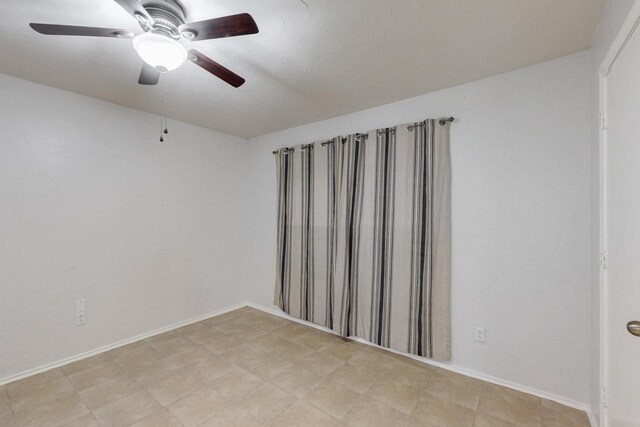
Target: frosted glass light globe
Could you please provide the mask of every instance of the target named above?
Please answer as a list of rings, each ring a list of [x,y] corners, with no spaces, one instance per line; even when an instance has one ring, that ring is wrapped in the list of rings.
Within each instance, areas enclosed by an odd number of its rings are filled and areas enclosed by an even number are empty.
[[[161,72],[165,72],[173,70],[179,67],[187,58],[187,54],[183,46],[177,41],[168,36],[155,33],[143,33],[133,38],[133,46],[136,51],[143,61]]]

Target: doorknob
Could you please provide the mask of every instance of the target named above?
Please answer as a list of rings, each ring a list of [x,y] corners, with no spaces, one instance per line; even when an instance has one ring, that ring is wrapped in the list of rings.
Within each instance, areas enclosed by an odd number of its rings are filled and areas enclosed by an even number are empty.
[[[640,338],[640,321],[630,321],[627,325],[627,329],[632,335],[639,336]]]

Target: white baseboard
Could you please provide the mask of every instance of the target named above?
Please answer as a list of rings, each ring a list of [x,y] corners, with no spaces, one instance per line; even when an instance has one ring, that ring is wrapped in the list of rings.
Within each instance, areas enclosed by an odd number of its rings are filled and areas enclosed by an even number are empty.
[[[586,411],[588,412],[587,413],[591,427],[599,427],[599,423],[597,419],[595,417],[591,409],[590,409]]]
[[[431,365],[477,379],[526,393],[559,403],[572,408],[587,412],[590,419],[593,417],[588,406],[583,403],[552,394],[513,382],[477,372],[461,367],[428,359],[391,349],[378,346],[363,339],[358,337],[349,337],[351,340],[375,347],[416,360],[423,363]],[[250,302],[245,302],[247,306],[315,328],[329,333],[336,334],[335,332],[325,327],[302,320],[291,316],[274,307],[268,307]]]
[[[167,326],[153,330],[149,332],[119,341],[115,343],[100,347],[90,351],[86,352],[51,363],[10,376],[0,379],[0,386],[16,381],[56,368],[120,347],[144,339],[176,329],[195,323],[224,314],[237,309],[245,307],[246,303],[241,303],[202,315],[183,321],[171,324]]]

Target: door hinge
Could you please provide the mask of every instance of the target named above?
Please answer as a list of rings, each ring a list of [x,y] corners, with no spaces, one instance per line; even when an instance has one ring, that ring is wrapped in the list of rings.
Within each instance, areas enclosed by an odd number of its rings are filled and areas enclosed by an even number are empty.
[[[607,113],[606,111],[602,111],[601,113],[600,111],[600,128],[603,129],[607,129],[608,125],[608,118]]]
[[[603,269],[608,269],[608,254],[606,250],[601,250],[600,255],[600,263]]]
[[[602,388],[601,391],[601,402],[604,407],[608,406],[607,405],[607,399],[606,388]]]

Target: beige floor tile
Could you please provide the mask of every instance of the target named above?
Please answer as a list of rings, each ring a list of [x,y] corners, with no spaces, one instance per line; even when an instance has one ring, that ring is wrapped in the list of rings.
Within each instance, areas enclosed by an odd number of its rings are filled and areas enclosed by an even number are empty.
[[[228,362],[237,364],[241,361],[245,361],[256,358],[260,357],[265,354],[270,352],[255,346],[252,341],[251,342],[232,347],[221,353],[214,355]]]
[[[536,396],[501,386],[494,384],[483,382],[482,385],[482,395],[490,395],[505,396],[515,398],[526,401],[534,403],[540,403],[540,398]]]
[[[435,370],[427,369],[407,363],[399,362],[399,363],[390,368],[384,375],[384,379],[387,379],[399,381],[407,385],[421,389],[426,388],[432,381]]]
[[[200,380],[199,376],[196,372],[188,370],[183,370],[156,383],[147,386],[146,389],[159,403],[165,406],[186,395],[191,391],[199,388],[204,385]]]
[[[196,425],[215,415],[216,403],[224,400],[213,385],[208,385],[191,392],[185,396],[167,406],[169,411],[179,422],[188,427]]]
[[[303,334],[307,331],[309,327],[301,324],[292,322],[288,322],[284,326],[272,331],[270,335],[276,337],[290,339],[299,335]]]
[[[534,401],[526,400],[504,394],[505,395],[483,395],[478,406],[478,413],[483,413],[518,425],[523,427],[527,426],[538,427],[542,425],[541,408],[540,400]]]
[[[184,351],[178,352],[164,358],[167,361],[174,365],[179,366],[186,366],[186,365],[205,361],[213,355],[204,348],[193,343],[194,347],[187,347]]]
[[[111,361],[111,358],[105,353],[101,353],[66,365],[62,369],[67,376],[92,368]]]
[[[337,420],[326,413],[303,401],[299,400],[290,407],[283,413],[276,418],[271,424],[272,426],[285,427],[297,427],[301,426],[308,427],[325,427],[338,426],[339,424]]]
[[[448,370],[446,369],[438,368],[434,374],[433,377],[434,380],[443,380],[443,379],[447,381],[465,388],[481,391],[484,393],[487,391],[487,387],[492,387],[496,385],[487,383],[483,381]]]
[[[218,328],[220,330],[227,334],[241,336],[246,340],[250,340],[265,335],[267,332],[250,324],[246,323],[237,322],[233,322],[232,324],[225,323],[224,325]]]
[[[564,426],[569,427],[590,427],[590,422],[586,412],[567,407],[558,403],[544,399],[542,399],[542,425],[545,427],[560,427]]]
[[[446,378],[434,376],[426,387],[420,390],[422,394],[426,399],[430,396],[445,400],[468,408],[473,410],[477,409],[480,400],[481,392],[476,388],[465,386]]]
[[[336,371],[340,367],[344,365],[345,361],[331,356],[325,353],[317,352],[318,351],[307,355],[296,362],[301,367],[319,373],[324,376],[327,376]]]
[[[330,341],[323,344],[317,351],[321,353],[324,353],[336,358],[347,361],[356,354],[361,351],[361,348],[352,344],[349,340],[343,339],[339,339],[341,340]]]
[[[29,388],[22,387],[17,391],[12,392],[12,396],[10,400],[11,407],[14,415],[20,412],[28,410],[33,410],[38,406],[48,402],[65,398],[69,398],[75,395],[76,391],[72,385],[66,377],[62,377],[46,383],[39,384]]]
[[[211,386],[215,387],[222,396],[229,399],[239,399],[244,397],[263,383],[263,380],[255,375],[239,367],[234,367],[227,373],[218,379],[210,383]]]
[[[440,368],[437,367],[428,363],[430,359],[422,358],[418,358],[417,360],[413,354],[411,358],[409,355],[396,353],[392,352],[378,349],[371,346],[372,349],[379,351],[385,351],[386,355],[402,363],[403,364],[407,364],[428,371],[433,374],[437,372]]]
[[[325,344],[339,340],[337,336],[314,329],[309,326],[308,330],[301,334],[296,335],[290,338],[291,340],[297,343],[311,348],[315,350],[318,350],[324,346]]]
[[[350,411],[359,400],[361,395],[349,388],[329,380],[325,380],[305,396],[304,400],[314,406],[336,418],[341,419]]]
[[[238,328],[242,328],[246,327],[250,325],[246,320],[236,317],[223,322],[211,326],[211,329],[220,331],[228,335],[233,335],[232,331],[236,330]]]
[[[417,404],[420,397],[419,390],[413,387],[396,380],[388,379],[375,383],[364,396],[374,399],[383,403],[406,414],[410,414]]]
[[[107,352],[107,355],[113,358],[119,358],[130,353],[148,348],[149,346],[144,341],[140,340],[111,350]]]
[[[264,423],[269,423],[297,401],[296,397],[268,383],[264,383],[247,395],[243,402],[242,409],[239,415],[236,419],[236,422],[243,422],[248,423],[252,420],[258,420]]]
[[[302,351],[303,352],[310,353],[314,350],[296,343],[284,337],[273,334],[267,334],[254,339],[249,342],[254,349],[264,352],[281,351],[285,351],[286,349],[295,348],[298,352]]]
[[[200,380],[205,384],[212,382],[226,374],[235,366],[233,364],[226,361],[221,357],[211,355],[205,360],[187,365],[183,369],[189,370],[197,374]]]
[[[299,398],[303,397],[314,388],[323,380],[324,376],[320,373],[303,368],[297,365],[296,364],[282,373],[272,378],[270,382],[283,390],[288,392]]]
[[[292,362],[276,352],[258,354],[253,357],[237,361],[238,365],[257,376],[264,378],[273,378],[288,370],[293,366],[293,362]]]
[[[12,415],[0,415],[0,426],[5,427],[14,427],[15,425],[14,420]]]
[[[296,343],[285,338],[279,338],[271,343],[271,348],[266,348],[267,351],[273,351],[277,352],[286,358],[294,362],[298,362],[303,360],[310,355],[314,353],[313,349],[308,347],[301,344]]]
[[[354,407],[343,419],[344,424],[348,426],[377,427],[401,426],[406,425],[408,419],[407,415],[375,400],[361,398],[354,406]]]
[[[260,310],[246,306],[248,307],[243,307],[234,311],[235,314],[239,317],[241,317],[250,321],[253,321],[257,319],[270,316],[270,315]]]
[[[75,395],[56,400],[50,400],[45,403],[39,404],[22,411],[14,413],[14,418],[15,422],[18,427],[35,426],[45,426],[49,427],[60,426],[65,426],[69,424],[74,420],[90,413],[83,404],[79,396]]]
[[[0,386],[0,418],[6,417],[12,415],[12,411],[8,396],[8,395],[4,386]]]
[[[151,360],[145,367],[134,370],[128,370],[127,372],[129,376],[141,385],[147,385],[155,383],[164,379],[176,373],[181,370],[182,365],[174,363],[166,359],[160,359],[156,360]]]
[[[98,366],[78,372],[68,376],[68,378],[76,389],[76,390],[81,391],[102,384],[112,381],[119,377],[126,377],[125,371],[113,362],[108,362]]]
[[[54,380],[63,378],[65,375],[61,368],[56,368],[51,370],[31,376],[27,378],[7,384],[6,389],[10,398],[13,398],[24,390],[28,390],[35,386],[41,385]]]
[[[102,407],[94,411],[93,414],[101,426],[127,426],[143,418],[161,408],[160,404],[151,396],[145,391],[138,391],[127,396],[115,402]]]
[[[474,420],[473,427],[517,427],[516,424],[511,423],[491,416],[484,413],[477,413]]]
[[[166,338],[168,339],[160,340],[156,340],[153,344],[147,343],[152,347],[158,351],[164,356],[173,355],[177,353],[200,348],[200,346],[196,344],[185,336],[177,335],[172,335]]]
[[[252,325],[267,332],[273,332],[289,325],[291,322],[285,319],[274,316],[263,316],[251,322]]]
[[[245,344],[245,340],[240,336],[222,334],[221,336],[209,341],[202,345],[205,348],[211,353],[216,355],[220,355],[228,351],[229,349]]]
[[[140,369],[144,369],[156,361],[161,359],[161,354],[153,348],[145,344],[145,346],[141,349],[129,352],[119,357],[113,359],[114,363],[115,363],[126,371],[135,371]]]
[[[248,322],[252,324],[262,322],[268,322],[272,320],[280,321],[281,320],[285,320],[285,322],[278,323],[282,325],[290,324],[286,320],[279,317],[268,314],[263,311],[257,310],[254,308],[246,307],[238,311],[242,312],[242,318]]]
[[[436,366],[430,364],[428,359],[424,359],[424,361],[419,359],[415,359],[405,356],[397,354],[392,353],[390,356],[404,363],[426,370],[432,374],[435,374],[441,369]]]
[[[174,339],[175,338],[180,336],[179,329],[169,331],[146,338],[143,341],[150,346],[155,348],[155,345],[165,343]],[[196,325],[198,324],[193,324]],[[194,325],[189,325],[192,326]]]
[[[155,411],[138,421],[131,425],[131,427],[182,427],[182,424],[169,413],[166,409],[162,408]]]
[[[222,427],[237,426],[239,422],[236,421],[243,409],[244,405],[242,401],[232,401],[224,399],[220,399],[212,403],[211,410],[212,415],[202,422],[197,425],[200,427]],[[257,419],[253,424],[258,425],[262,425]]]
[[[199,345],[201,345],[213,340],[223,338],[225,334],[219,330],[206,327],[200,325],[202,324],[196,324],[201,326],[200,327],[185,331],[180,334],[186,337],[193,342]]]
[[[374,382],[382,377],[382,375],[379,371],[368,367],[358,366],[348,363],[346,363],[331,374],[328,378],[353,390],[359,393],[364,393],[370,389]]]
[[[8,398],[2,398],[4,399],[0,399],[0,418],[8,416],[13,414],[13,413],[11,409],[11,405]]]
[[[462,427],[471,427],[474,421],[475,411],[447,400],[434,398],[427,400],[421,400],[412,412],[409,418],[409,425],[431,427],[451,426]]]
[[[199,331],[206,330],[211,330],[210,326],[207,326],[203,321],[184,326],[180,328],[172,330],[173,334],[178,335],[186,336],[191,333],[195,333]]]
[[[64,427],[99,427],[99,424],[93,415],[90,413],[82,416],[65,421]]]
[[[376,352],[364,350],[353,355],[349,360],[349,362],[355,365],[374,369],[378,371],[379,375],[385,373],[385,371],[391,370],[400,363],[395,359],[386,355]]]
[[[112,381],[84,390],[79,393],[86,406],[92,411],[116,402],[131,394],[143,391],[140,385],[131,379],[126,377],[118,377]]]
[[[212,326],[216,326],[222,323],[224,323],[231,320],[237,319],[237,315],[235,311],[223,314],[222,314],[205,320],[201,322],[200,323],[205,326],[211,327]]]

